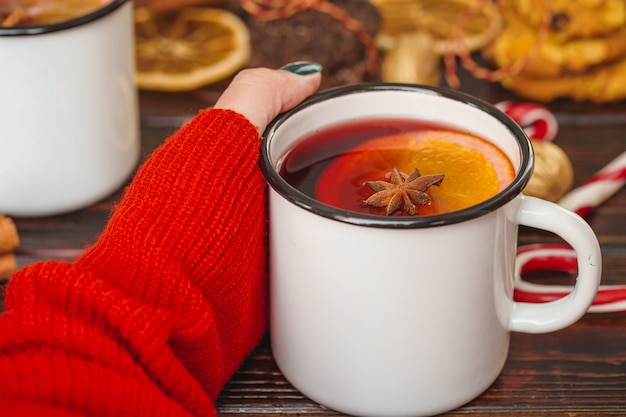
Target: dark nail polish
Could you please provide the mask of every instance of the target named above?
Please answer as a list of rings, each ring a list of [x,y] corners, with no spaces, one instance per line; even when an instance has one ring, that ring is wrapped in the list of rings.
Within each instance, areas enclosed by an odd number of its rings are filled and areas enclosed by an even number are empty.
[[[280,69],[288,71],[298,75],[308,75],[316,73],[321,72],[323,68],[320,64],[312,62],[301,61],[297,62],[290,63],[280,68]]]

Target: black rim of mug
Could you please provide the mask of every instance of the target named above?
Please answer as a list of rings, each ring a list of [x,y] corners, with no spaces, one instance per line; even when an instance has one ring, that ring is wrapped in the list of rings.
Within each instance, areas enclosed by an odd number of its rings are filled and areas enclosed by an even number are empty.
[[[329,89],[313,95],[291,110],[280,115],[269,124],[262,137],[260,168],[268,184],[277,192],[289,201],[306,210],[327,218],[346,223],[363,226],[402,229],[423,228],[458,223],[483,216],[498,209],[520,194],[530,179],[534,163],[533,155],[530,141],[522,128],[506,114],[492,105],[476,97],[460,92],[441,87],[391,83],[363,83]],[[388,90],[410,91],[433,94],[468,104],[492,116],[503,124],[517,140],[521,156],[521,163],[517,175],[507,187],[495,196],[476,205],[457,211],[434,215],[418,216],[393,216],[387,217],[344,210],[324,204],[294,188],[284,180],[274,168],[270,157],[271,139],[280,126],[294,114],[317,103],[334,97],[376,90]]]
[[[100,8],[88,14],[80,16],[76,18],[48,25],[27,26],[17,27],[0,27],[0,36],[25,36],[40,35],[53,32],[60,31],[72,28],[94,21],[107,15],[129,1],[130,0],[112,0],[111,2]]]

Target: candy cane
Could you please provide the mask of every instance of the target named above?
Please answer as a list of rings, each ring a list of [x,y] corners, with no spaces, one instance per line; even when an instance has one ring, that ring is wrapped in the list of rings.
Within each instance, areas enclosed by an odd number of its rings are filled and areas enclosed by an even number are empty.
[[[536,303],[553,301],[562,298],[571,292],[572,287],[565,285],[553,285],[549,286],[532,283],[524,280],[522,274],[535,271],[560,271],[575,275],[577,268],[577,259],[575,251],[567,245],[561,244],[536,244],[521,247],[518,251],[515,272],[514,299],[520,302],[527,302]],[[626,312],[626,285],[601,285],[593,302],[588,312],[592,313],[615,312]]]
[[[530,302],[544,302],[556,300],[568,294],[572,290],[572,286],[547,286],[531,283],[521,278],[524,273],[535,271],[561,271],[573,274],[577,271],[577,260],[575,252],[567,245],[536,244],[523,246],[518,249],[516,260],[514,295],[515,301]],[[604,202],[622,187],[626,182],[626,151],[599,171],[586,182],[565,195],[559,204],[583,216]],[[626,312],[626,285],[601,285],[594,301],[588,311],[592,313],[613,312]]]
[[[499,109],[504,112],[522,127],[530,139],[552,141],[558,133],[558,122],[553,113],[544,106],[533,103],[521,102],[504,101],[494,105]]]
[[[558,202],[560,205],[583,216],[604,202],[622,188],[626,181],[626,151],[625,151],[581,185],[568,193]]]
[[[551,301],[564,297],[572,291],[572,286],[548,286],[535,284],[524,280],[522,274],[533,271],[562,271],[574,274],[577,269],[576,253],[567,245],[536,244],[532,245],[521,246],[517,252],[515,272],[515,288],[513,296],[516,301],[531,302],[537,303]],[[621,188],[626,182],[626,151],[595,174],[585,183],[569,192],[559,202],[562,206],[583,216],[604,202]],[[601,285],[595,299],[588,312],[593,313],[626,312],[626,285]]]
[[[514,288],[514,300],[522,302],[548,302],[564,297],[572,291],[572,286],[546,286],[524,281],[522,274],[535,271],[561,271],[575,275],[577,268],[577,258],[573,249],[567,245],[537,244],[519,247],[517,251]],[[626,152],[623,152],[579,187],[575,188],[565,195],[558,203],[562,206],[580,215],[584,216],[603,203],[618,191],[626,182]],[[553,114],[545,107],[530,103],[501,102],[495,105],[506,113],[523,128],[531,139],[542,140],[553,140],[558,131],[558,123]],[[626,312],[626,285],[601,285],[593,302],[587,312],[593,313],[614,312]]]

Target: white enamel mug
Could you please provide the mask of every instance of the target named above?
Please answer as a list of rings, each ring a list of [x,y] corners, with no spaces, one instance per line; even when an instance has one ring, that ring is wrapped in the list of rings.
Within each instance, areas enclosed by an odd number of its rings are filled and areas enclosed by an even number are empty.
[[[125,0],[114,0],[95,12],[65,22],[43,26],[0,28],[0,189],[0,212],[14,216],[40,216],[60,214],[85,207],[109,195],[121,186],[133,171],[139,158],[140,144],[137,93],[134,82],[134,48],[132,14],[132,2]]]
[[[521,194],[531,175],[533,162],[532,146],[521,128],[495,107],[461,93],[430,87],[371,84],[345,87],[320,93],[275,120],[264,134],[261,167],[269,183],[270,295],[270,332],[273,355],[284,376],[308,398],[338,411],[359,416],[428,416],[452,410],[477,397],[497,378],[507,358],[510,331],[534,333],[552,332],[570,325],[584,315],[596,295],[601,273],[601,256],[597,239],[585,220],[555,204]],[[329,207],[291,187],[278,173],[287,154],[300,139],[329,126],[369,118],[408,118],[446,125],[481,136],[505,151],[517,171],[513,182],[496,196],[473,207],[450,213],[418,217],[388,217],[360,214]],[[519,224],[557,233],[575,249],[580,267],[574,291],[563,299],[541,304],[514,302],[512,298],[518,229]]]

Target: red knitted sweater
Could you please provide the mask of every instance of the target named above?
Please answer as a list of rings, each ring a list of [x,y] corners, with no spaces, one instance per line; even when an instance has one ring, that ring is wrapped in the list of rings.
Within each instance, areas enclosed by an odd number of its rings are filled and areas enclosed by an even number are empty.
[[[11,279],[6,296],[7,315],[0,317],[0,415],[7,416],[204,416],[216,415],[212,400],[264,334],[267,317],[264,180],[258,168],[259,143],[256,128],[240,115],[228,110],[204,110],[153,153],[135,177],[98,241],[73,263],[47,261],[24,268]]]

